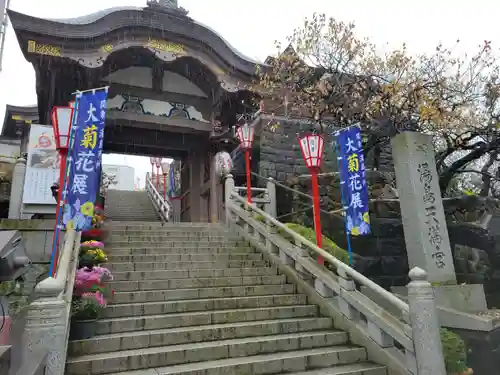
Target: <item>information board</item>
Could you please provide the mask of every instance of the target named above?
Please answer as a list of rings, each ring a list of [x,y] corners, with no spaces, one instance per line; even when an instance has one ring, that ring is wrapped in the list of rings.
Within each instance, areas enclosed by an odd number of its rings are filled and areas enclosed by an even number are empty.
[[[38,125],[32,124],[29,138],[26,174],[23,195],[23,204],[56,204],[51,192],[50,188],[54,182],[58,181],[59,177],[59,155],[55,147],[55,143],[53,131],[51,126]]]

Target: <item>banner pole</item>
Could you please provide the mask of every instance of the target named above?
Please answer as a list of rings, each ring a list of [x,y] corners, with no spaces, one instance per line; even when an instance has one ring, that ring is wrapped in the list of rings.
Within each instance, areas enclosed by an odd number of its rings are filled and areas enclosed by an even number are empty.
[[[110,86],[102,86],[102,87],[85,90],[79,90],[72,93],[72,95],[76,95],[85,93],[90,92],[94,92],[104,90],[108,91],[108,90]]]
[[[66,187],[69,181],[70,169],[71,163],[70,165],[72,146],[75,131],[76,133],[76,118],[78,111],[79,98],[76,98],[74,106],[73,115],[68,146],[65,169],[64,177],[62,182],[62,186],[59,186],[61,199],[58,203],[58,211],[56,217],[56,224],[55,228],[49,274],[51,277],[55,277],[59,255],[60,233],[63,225],[62,220],[63,222],[64,209],[66,198]]]

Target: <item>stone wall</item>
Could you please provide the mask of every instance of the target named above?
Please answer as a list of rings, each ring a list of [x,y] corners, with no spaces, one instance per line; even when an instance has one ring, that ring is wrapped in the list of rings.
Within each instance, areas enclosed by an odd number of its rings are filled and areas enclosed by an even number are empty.
[[[407,284],[408,264],[403,231],[398,202],[386,203],[370,206],[372,232],[370,236],[354,237],[351,242],[357,269],[384,287],[400,286]],[[500,307],[500,294],[494,289],[500,279],[500,243],[486,230],[471,224],[449,222],[448,227],[456,271],[459,282],[476,283],[484,283],[490,306]],[[302,121],[280,121],[279,127],[273,131],[267,127],[262,130],[257,148],[260,152],[255,161],[258,161],[258,173],[265,177],[272,177],[278,181],[305,193],[311,194],[310,182],[308,178],[297,178],[309,173],[303,161],[297,139],[297,135],[305,132],[311,127]],[[396,198],[391,189],[394,182],[393,164],[389,145],[383,145],[380,150],[379,163],[379,170],[368,172],[371,198]],[[306,210],[312,203],[279,187],[277,189],[278,216],[289,214],[280,220],[284,222],[296,221],[312,227],[312,210]],[[340,208],[341,197],[338,178],[334,175],[320,178],[320,192],[323,210],[332,210]],[[343,217],[331,214],[321,214],[324,233],[330,237],[341,247],[347,248]],[[322,172],[335,172],[337,168],[336,156],[331,143],[334,139],[328,135]],[[373,151],[364,156],[369,170],[373,167],[374,160]]]
[[[279,181],[289,181],[300,175],[308,174],[309,172],[305,165],[301,153],[297,135],[308,131],[310,126],[305,123],[293,120],[281,121],[279,125],[275,130],[265,127],[260,134],[259,144],[260,148],[260,158],[258,168],[259,174],[265,177],[271,177]],[[323,172],[332,172],[337,170],[337,164],[331,143],[332,139],[330,136],[326,136],[325,156],[322,168]]]

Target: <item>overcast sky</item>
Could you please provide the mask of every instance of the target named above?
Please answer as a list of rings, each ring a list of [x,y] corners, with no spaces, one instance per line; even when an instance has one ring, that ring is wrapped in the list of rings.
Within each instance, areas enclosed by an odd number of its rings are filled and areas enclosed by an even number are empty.
[[[417,1],[401,0],[353,0],[345,1],[323,0],[182,0],[178,3],[188,10],[191,17],[213,28],[235,47],[248,56],[262,60],[274,51],[273,42],[277,40],[282,41],[302,22],[303,18],[315,12],[323,12],[344,21],[355,21],[360,36],[369,37],[379,45],[386,43],[393,47],[405,41],[412,52],[426,52],[432,50],[440,40],[451,45],[459,37],[462,51],[470,50],[485,40],[492,40],[494,48],[500,47],[500,25],[498,21],[500,6],[495,0],[456,1],[448,0],[421,0]],[[3,57],[3,70],[0,74],[0,119],[2,124],[6,104],[25,105],[36,103],[34,69],[25,61],[13,32],[9,28]],[[11,0],[11,9],[34,16],[52,18],[66,18],[84,15],[103,9],[104,3],[107,7],[122,6],[145,6],[147,0],[86,0],[69,2],[64,0]],[[106,155],[104,162],[108,164],[128,164],[135,167],[137,176],[142,180],[145,173],[150,170],[149,160],[145,158],[116,155]]]

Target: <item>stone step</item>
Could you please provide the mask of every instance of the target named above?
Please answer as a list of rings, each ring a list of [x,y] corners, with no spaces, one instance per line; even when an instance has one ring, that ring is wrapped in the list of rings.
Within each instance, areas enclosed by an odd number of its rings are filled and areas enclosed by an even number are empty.
[[[125,332],[182,327],[202,325],[252,321],[282,319],[302,317],[312,317],[317,315],[318,309],[316,305],[291,305],[289,306],[266,307],[258,308],[217,310],[196,312],[179,313],[158,315],[152,315],[141,317],[135,317],[113,318],[101,319],[96,322],[96,331],[97,335]]]
[[[296,372],[287,374],[290,375],[387,375],[387,371],[385,367],[372,363],[363,362],[365,363],[358,363],[349,365],[341,366],[337,366],[334,368],[315,370],[308,371],[296,373]]]
[[[185,364],[172,366],[151,368],[151,366],[146,370],[119,372],[115,372],[109,375],[241,375],[260,375],[281,374],[302,371],[324,368],[335,366],[332,370],[337,371],[344,368],[347,372],[331,372],[336,375],[355,375],[351,370],[355,362],[361,362],[365,360],[366,356],[364,349],[348,346],[339,346],[329,348],[319,348],[259,355]],[[375,372],[369,372],[374,368],[372,364],[365,363],[366,371],[361,375],[386,375],[385,373]],[[71,372],[67,375],[80,375]],[[359,363],[355,365],[364,365]]]
[[[366,353],[364,348],[340,345],[346,337],[338,332],[320,331],[247,338],[198,343],[193,343],[161,347],[157,347],[98,354],[71,358],[67,363],[68,372],[75,375],[104,374],[117,371],[132,370],[192,363],[232,358],[236,358],[281,352],[321,348],[321,353],[325,357],[318,365],[323,363],[327,366],[357,362],[366,359]]]
[[[197,288],[170,290],[140,291],[136,292],[123,292],[117,291],[113,297],[112,302],[116,304],[125,303],[134,303],[160,301],[190,300],[195,299],[243,297],[252,296],[274,295],[293,294],[296,289],[294,284],[279,284],[277,285],[267,285],[245,286],[227,287],[205,288]]]
[[[205,261],[223,261],[223,262],[239,260],[262,260],[262,254],[258,253],[233,253],[221,254],[208,252],[206,253],[190,254],[190,253],[168,254],[129,255],[116,255],[112,253],[108,256],[109,263],[118,262],[159,262],[163,263],[168,262]]]
[[[219,268],[241,268],[264,267],[268,264],[265,260],[251,261],[245,261],[235,260],[237,261],[213,262],[208,261],[204,262],[181,262],[159,263],[142,262],[132,263],[108,263],[108,267],[112,271],[116,272],[131,271],[165,270],[178,269],[196,269]]]
[[[106,253],[111,254],[111,253],[119,255],[127,254],[134,255],[139,255],[153,253],[169,253],[174,254],[179,252],[184,253],[205,252],[234,252],[238,250],[237,252],[254,252],[256,250],[246,245],[231,243],[212,243],[208,242],[204,243],[189,242],[181,243],[166,243],[168,244],[162,243],[152,244],[139,243],[135,244],[127,244],[123,246],[119,246],[115,244],[105,244]]]
[[[176,233],[180,234],[185,233],[196,233],[219,234],[226,234],[234,236],[235,232],[230,229],[220,227],[216,227],[208,228],[204,227],[188,226],[190,227],[182,226],[176,226],[176,224],[165,223],[152,226],[148,223],[147,225],[131,226],[131,224],[124,226],[120,226],[114,225],[112,226],[106,225],[113,230],[113,233],[120,234],[128,234],[135,235],[143,233],[149,234],[162,233],[168,232],[169,233]]]
[[[167,235],[165,236],[150,236],[152,237],[144,236],[141,237],[137,236],[133,237],[123,236],[112,238],[108,238],[108,242],[113,244],[134,243],[147,243],[147,244],[163,242],[174,243],[191,243],[197,241],[209,243],[213,242],[234,243],[242,243],[241,239],[233,238],[226,236],[199,236],[195,235],[185,236],[171,236]]]
[[[151,247],[161,247],[168,246],[173,247],[186,246],[199,247],[201,246],[206,247],[222,245],[233,246],[248,246],[248,245],[240,241],[225,237],[209,239],[210,238],[202,239],[189,238],[165,238],[160,241],[138,240],[128,240],[123,238],[115,241],[107,241],[106,245],[110,246],[111,248],[126,247],[144,247],[145,245]]]
[[[161,223],[163,222],[154,223],[138,221],[133,222],[127,221],[121,222],[118,220],[112,220],[114,221],[107,222],[106,225],[108,227],[118,231],[123,230],[125,231],[130,230],[155,230],[159,228],[163,228],[173,230],[187,231],[188,230],[194,230],[196,229],[201,231],[218,230],[229,231],[228,228],[219,223],[212,224],[210,223],[191,223],[187,222],[181,223]]]
[[[276,335],[325,330],[330,330],[332,326],[332,320],[328,318],[295,318],[288,319],[248,322],[241,322],[225,324],[216,324],[200,326],[184,327],[170,329],[148,330],[137,332],[129,332],[97,336],[91,339],[70,342],[68,347],[69,355],[73,357],[101,353],[107,353],[115,351],[127,350],[192,343],[207,342],[240,338]],[[337,345],[347,343],[348,335],[341,331],[332,331],[338,336]]]
[[[107,254],[110,256],[160,256],[174,254],[217,254],[224,255],[231,254],[236,252],[242,254],[251,254],[256,253],[256,250],[250,247],[235,246],[229,245],[216,245],[212,247],[179,247],[156,247],[128,248],[118,247],[114,248],[106,245],[105,249]]]
[[[206,278],[199,278],[187,279],[183,278],[179,279],[132,281],[114,281],[109,283],[112,289],[118,290],[123,292],[128,291],[164,290],[171,289],[209,287],[228,287],[233,286],[256,285],[265,284],[269,285],[282,284],[286,284],[286,276],[280,275],[275,275],[273,276],[256,276],[234,277]]]
[[[232,277],[277,275],[277,269],[273,267],[263,267],[261,268],[237,268],[215,269],[182,270],[168,270],[146,271],[113,272],[114,281],[127,281],[168,279],[173,278],[177,279],[184,278],[196,278],[219,277]]]
[[[137,316],[141,316],[203,311],[233,309],[277,306],[296,305],[303,305],[307,304],[307,299],[305,295],[299,294],[291,294],[287,295],[258,296],[246,297],[217,298],[184,300],[150,302],[119,304],[109,304],[102,312],[102,318],[111,318]]]

